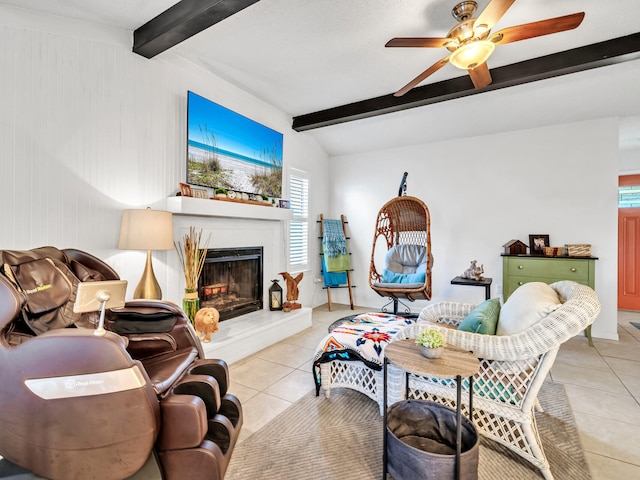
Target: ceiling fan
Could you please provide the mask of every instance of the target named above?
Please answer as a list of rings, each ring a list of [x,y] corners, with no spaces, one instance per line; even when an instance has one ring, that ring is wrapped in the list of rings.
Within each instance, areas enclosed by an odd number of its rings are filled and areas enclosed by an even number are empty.
[[[452,13],[459,23],[451,29],[445,38],[415,38],[397,37],[388,41],[384,47],[406,47],[447,48],[451,53],[431,66],[394,94],[399,98],[448,63],[468,72],[476,89],[484,88],[493,81],[486,61],[493,52],[496,45],[510,43],[573,29],[580,25],[584,17],[584,12],[534,22],[506,28],[491,34],[491,30],[516,0],[491,0],[479,16],[474,17],[477,7],[476,1],[464,1],[459,3],[452,9]]]

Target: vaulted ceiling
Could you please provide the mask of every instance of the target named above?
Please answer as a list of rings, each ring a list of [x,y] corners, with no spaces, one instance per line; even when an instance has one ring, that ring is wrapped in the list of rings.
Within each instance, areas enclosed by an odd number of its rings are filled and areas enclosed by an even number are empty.
[[[586,17],[578,29],[496,47],[488,62],[495,82],[480,93],[472,89],[466,73],[448,64],[403,98],[415,108],[400,110],[401,102],[390,95],[447,53],[446,49],[384,48],[385,43],[393,37],[443,37],[457,22],[450,13],[457,0],[227,0],[211,1],[183,0],[181,7],[213,3],[212,9],[190,20],[192,24],[206,23],[211,16],[213,25],[150,59],[182,57],[229,81],[292,116],[294,126],[314,136],[330,154],[335,155],[498,132],[610,116],[623,117],[621,147],[640,148],[640,101],[631,98],[640,98],[640,33],[636,0],[517,0],[492,30],[583,11]],[[133,48],[133,32],[177,3],[173,0],[0,0],[2,3],[131,30]],[[559,59],[584,63],[591,69],[545,79],[537,70]],[[611,54],[614,41],[625,55]],[[518,85],[511,77],[525,77],[525,83]],[[477,0],[481,12],[489,0]],[[514,65],[529,65],[518,74]],[[605,51],[590,46],[604,42]]]

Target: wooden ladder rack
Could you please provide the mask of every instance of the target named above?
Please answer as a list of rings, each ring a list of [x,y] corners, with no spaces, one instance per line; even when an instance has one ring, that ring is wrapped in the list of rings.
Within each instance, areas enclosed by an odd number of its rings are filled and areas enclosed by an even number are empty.
[[[327,295],[329,311],[333,311],[332,310],[331,288],[348,288],[350,302],[350,306],[351,310],[354,310],[353,289],[355,287],[351,282],[351,274],[352,268],[346,271],[347,283],[343,285],[333,286],[332,287],[326,286],[322,288],[327,290]],[[349,239],[346,232],[346,223],[348,223],[345,219],[345,215],[341,215],[340,218],[345,239]],[[324,215],[320,213],[320,219],[319,221],[321,229],[321,235],[320,237],[321,243],[324,236]],[[322,247],[321,249],[320,256],[323,257]],[[324,274],[323,269],[321,265],[321,273]],[[350,251],[348,255],[351,255]],[[324,283],[324,276],[323,281]]]

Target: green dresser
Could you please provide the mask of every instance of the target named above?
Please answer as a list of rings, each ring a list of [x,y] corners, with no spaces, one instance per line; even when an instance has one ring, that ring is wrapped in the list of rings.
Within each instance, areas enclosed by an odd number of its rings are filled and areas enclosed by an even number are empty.
[[[522,284],[530,282],[543,282],[548,284],[563,280],[571,280],[595,289],[595,261],[598,257],[558,257],[523,255],[503,255],[503,294],[504,302]],[[588,327],[586,332],[591,345],[590,327]]]

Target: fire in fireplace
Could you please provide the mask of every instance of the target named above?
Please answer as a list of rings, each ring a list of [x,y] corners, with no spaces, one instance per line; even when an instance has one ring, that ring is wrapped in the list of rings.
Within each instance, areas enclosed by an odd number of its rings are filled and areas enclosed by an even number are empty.
[[[259,310],[263,308],[263,247],[208,249],[204,266],[198,283],[201,308],[206,307],[216,308],[219,312],[221,321]]]

